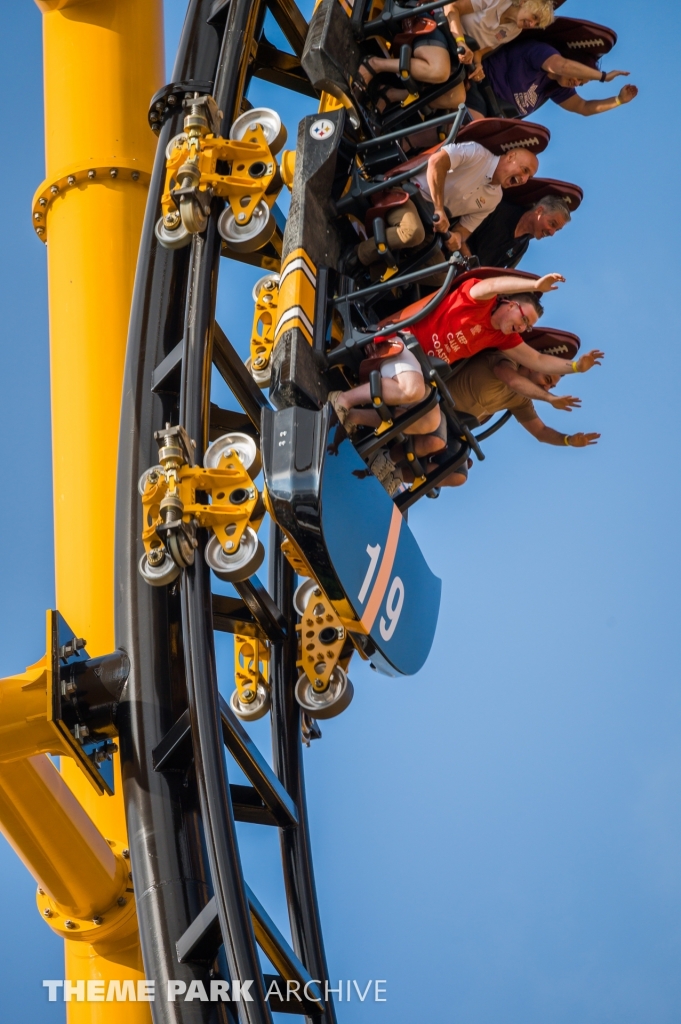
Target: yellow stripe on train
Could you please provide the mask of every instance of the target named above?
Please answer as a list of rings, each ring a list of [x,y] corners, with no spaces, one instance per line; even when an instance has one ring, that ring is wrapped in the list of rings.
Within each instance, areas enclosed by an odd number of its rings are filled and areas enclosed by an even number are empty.
[[[301,330],[311,345],[313,341],[313,332],[316,280],[316,271],[315,266],[302,248],[298,248],[288,255],[283,262],[280,274],[278,308],[279,315],[275,332],[275,344],[284,331],[297,327]]]

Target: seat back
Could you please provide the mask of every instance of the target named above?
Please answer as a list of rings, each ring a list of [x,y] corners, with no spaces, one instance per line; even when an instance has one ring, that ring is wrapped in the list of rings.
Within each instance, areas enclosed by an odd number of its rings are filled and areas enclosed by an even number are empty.
[[[522,39],[533,38],[555,47],[565,58],[577,61],[590,67],[596,67],[600,58],[611,50],[617,41],[617,35],[613,30],[601,25],[578,19],[559,17],[546,30],[533,30],[522,32]]]
[[[535,350],[544,354],[572,360],[576,358],[581,346],[581,340],[577,335],[549,327],[535,327],[523,334],[523,340]]]
[[[544,151],[548,146],[551,136],[550,131],[542,125],[517,119],[497,118],[486,118],[473,121],[459,130],[457,142],[473,141],[479,143],[495,155],[500,156],[514,149],[527,149],[536,155]]]
[[[504,189],[504,197],[509,201],[528,208],[535,205],[543,198],[550,195],[564,200],[572,213],[580,206],[583,199],[583,191],[580,186],[554,179],[542,178],[532,178],[526,184]]]

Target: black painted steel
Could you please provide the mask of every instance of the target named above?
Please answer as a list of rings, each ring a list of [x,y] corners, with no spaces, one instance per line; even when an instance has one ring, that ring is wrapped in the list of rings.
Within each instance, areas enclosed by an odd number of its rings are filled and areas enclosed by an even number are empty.
[[[172,588],[149,588],[137,571],[143,524],[136,480],[158,458],[153,434],[167,422],[181,423],[195,442],[199,459],[208,441],[211,423],[210,380],[212,360],[227,381],[256,431],[268,400],[256,386],[214,318],[221,244],[216,225],[221,203],[215,201],[207,229],[186,249],[171,251],[158,246],[154,232],[165,175],[165,145],[181,129],[183,110],[177,101],[164,111],[138,263],[127,355],[120,445],[116,540],[117,643],[130,657],[131,671],[119,712],[124,794],[146,976],[155,978],[162,993],[168,979],[209,982],[212,952],[201,962],[179,962],[176,945],[183,935],[208,916],[206,909],[214,900],[230,978],[250,982],[253,1001],[237,1004],[241,1024],[272,1024],[250,914],[266,946],[274,933],[270,919],[244,885],[235,830],[232,798],[242,819],[280,827],[290,915],[301,978],[327,978],[310,856],[301,761],[300,719],[292,688],[295,677],[295,615],[290,599],[291,573],[286,562],[275,573],[275,581],[284,581],[285,613],[256,579],[240,585],[240,603],[212,595],[201,539],[194,564]],[[172,82],[215,82],[214,95],[225,114],[224,133],[239,110],[247,80],[250,40],[260,34],[264,10],[258,0],[237,0],[217,6],[213,0],[190,0]],[[285,651],[287,690],[275,685],[277,708],[273,729],[280,779],[269,767],[218,692],[213,643],[213,609],[217,602],[218,617],[276,641],[274,675],[282,678],[276,653]],[[205,1024],[236,1020],[236,1004],[156,1000],[152,1007],[155,1024]],[[224,743],[254,786],[229,786]],[[291,33],[304,29],[296,6],[282,1],[278,13]],[[318,1016],[319,1007],[308,1001],[299,1008],[274,1001],[273,1008]],[[323,1013],[324,1024],[336,1024],[332,1005]],[[291,781],[293,800],[280,778]]]
[[[294,949],[312,976],[325,984],[328,976],[312,862],[305,794],[301,732],[301,710],[293,694],[297,678],[295,642],[288,640],[282,643],[272,644],[270,658],[270,682],[272,697],[271,719],[274,766],[278,776],[298,808],[299,824],[297,829],[281,830],[280,837],[286,893]],[[272,522],[269,549],[269,589],[278,607],[282,609],[290,622],[296,621],[293,599],[294,572],[281,551],[283,535],[279,527]],[[325,1011],[321,1018],[322,1024],[336,1024],[337,1019],[332,998],[325,993]]]
[[[142,511],[137,490],[138,477],[159,459],[153,434],[173,415],[174,396],[151,394],[152,373],[181,338],[188,251],[169,251],[158,246],[154,232],[165,175],[165,145],[181,128],[181,110],[166,121],[161,131],[144,224],[134,292],[125,371],[119,453],[116,528],[116,642],[130,657],[131,671],[119,708],[121,763],[129,843],[136,884],[136,898],[145,971],[163,994],[168,979],[209,981],[207,969],[199,965],[177,965],[174,944],[212,895],[203,845],[196,787],[192,773],[160,773],[153,770],[152,752],[186,707],[178,595],[148,586],[139,575],[137,565],[141,552]],[[213,80],[221,41],[216,31],[206,23],[211,0],[190,0],[172,80]],[[156,1024],[206,1024],[226,1020],[226,1004],[169,1002],[164,997],[150,1004]]]

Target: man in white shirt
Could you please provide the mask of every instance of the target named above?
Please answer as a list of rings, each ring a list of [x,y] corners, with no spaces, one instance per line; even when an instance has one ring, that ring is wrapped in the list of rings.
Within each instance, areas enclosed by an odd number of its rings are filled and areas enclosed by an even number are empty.
[[[463,242],[496,207],[502,198],[504,188],[525,184],[538,171],[538,160],[529,150],[513,149],[499,157],[474,141],[446,145],[430,156],[426,171],[416,176],[414,182],[435,207],[434,230],[446,233],[449,229],[450,219],[460,218],[446,244],[453,251],[460,248]],[[409,201],[392,209],[386,219],[386,240],[391,251],[417,246],[423,242],[426,232],[413,201]],[[373,237],[360,244],[356,250],[361,265],[368,266],[380,258]]]
[[[416,178],[416,183],[434,206],[434,230],[447,233],[451,219],[459,218],[455,230],[451,232],[446,244],[450,250],[455,251],[497,206],[503,197],[503,189],[524,184],[536,175],[539,166],[537,157],[528,150],[520,148],[511,149],[500,157],[494,155],[478,143],[466,142],[446,146],[430,156],[426,171]]]

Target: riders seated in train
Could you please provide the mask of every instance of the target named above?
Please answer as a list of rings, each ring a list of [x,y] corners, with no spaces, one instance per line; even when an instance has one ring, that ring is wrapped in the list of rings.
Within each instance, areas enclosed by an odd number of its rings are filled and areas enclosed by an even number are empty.
[[[523,341],[522,334],[533,327],[544,311],[538,295],[557,289],[557,282],[565,280],[560,274],[550,274],[537,279],[530,275],[508,275],[476,278],[473,274],[464,276],[433,310],[410,326],[409,330],[425,353],[449,364],[472,356],[485,349],[513,350],[514,361],[532,371],[561,375],[586,371],[599,364],[604,353],[595,350],[576,360],[569,360],[537,352]],[[387,366],[385,371],[381,368],[384,401],[388,405],[409,405],[421,401],[426,391],[420,363],[399,338],[390,334],[390,326],[417,314],[430,300],[426,298],[408,307],[381,324],[382,334],[376,336],[373,354],[378,361],[385,350]],[[334,392],[329,397],[341,423],[350,431],[358,425],[376,426],[375,411],[361,407],[370,404],[370,384],[361,384],[345,392]],[[436,407],[409,428],[412,434],[429,434],[438,428],[439,418]]]
[[[566,58],[551,44],[542,40],[522,37],[509,46],[500,48],[484,59],[479,69],[469,77],[469,89],[465,103],[474,118],[496,116],[499,111],[493,107],[495,102],[507,116],[522,117],[534,114],[539,107],[550,100],[567,110],[586,116],[611,110],[634,99],[638,92],[637,86],[625,85],[617,96],[595,100],[585,100],[577,94],[576,89],[590,81],[609,82],[619,76],[628,75],[628,71],[601,72],[598,68],[579,60]],[[491,88],[492,98],[486,95],[487,90],[477,85],[483,81]]]
[[[516,267],[526,252],[532,239],[541,239],[552,236],[571,221],[571,211],[566,199],[558,195],[548,194],[528,209],[505,196],[496,208],[467,239],[462,249],[464,255],[476,255],[482,267]]]
[[[534,401],[548,402],[554,409],[568,412],[580,408],[581,400],[570,395],[556,395],[551,392],[560,379],[558,374],[533,371],[515,362],[511,354],[491,348],[478,353],[465,363],[460,371],[446,381],[446,385],[459,415],[472,416],[478,425],[485,424],[496,412],[509,411],[524,428],[540,442],[561,447],[586,447],[597,443],[601,434],[579,432],[567,434],[546,425],[536,411]],[[372,465],[372,470],[388,490],[396,490],[400,483],[411,484],[415,475],[407,459],[403,443],[394,446]],[[427,460],[447,438],[446,418],[442,413],[440,427],[434,434],[414,438],[414,453],[427,473],[437,465],[437,455],[432,463]],[[464,464],[439,482],[439,486],[460,486],[466,482],[469,467]]]
[[[537,157],[528,150],[517,148],[497,157],[478,142],[460,142],[445,146],[430,156],[427,168],[413,179],[420,195],[432,205],[434,210],[433,225],[426,228],[414,202],[410,199],[392,207],[385,217],[387,246],[390,252],[419,246],[426,238],[426,230],[448,233],[451,218],[458,218],[455,230],[446,242],[447,247],[453,251],[461,247],[462,243],[495,208],[502,199],[502,189],[526,183],[538,170]],[[355,246],[356,257],[361,265],[367,267],[382,258],[375,238],[371,237]]]
[[[402,19],[392,25],[381,20],[379,33],[381,54],[365,55],[360,62],[352,84],[353,98],[366,108],[367,102],[372,103],[376,113],[383,115],[390,104],[410,105],[416,98],[423,98],[431,110],[453,110],[465,101],[464,69],[459,60],[463,47],[460,42],[454,40],[441,7],[423,15]],[[418,7],[420,0],[402,0],[401,7]],[[371,20],[363,26],[367,36],[371,36]],[[448,83],[450,88],[441,88]]]
[[[463,64],[479,65],[484,57],[493,50],[514,40],[523,30],[545,29],[554,21],[554,9],[552,0],[456,0],[444,9],[453,36],[464,44],[464,53],[459,57]],[[465,36],[476,42],[476,49],[472,50],[465,42]]]

